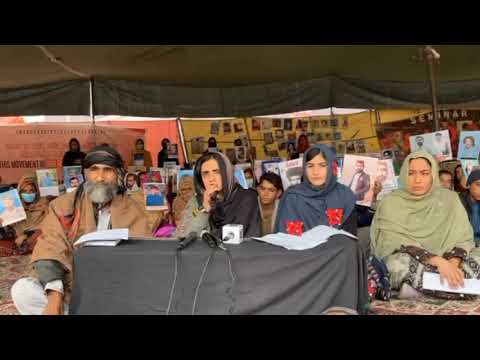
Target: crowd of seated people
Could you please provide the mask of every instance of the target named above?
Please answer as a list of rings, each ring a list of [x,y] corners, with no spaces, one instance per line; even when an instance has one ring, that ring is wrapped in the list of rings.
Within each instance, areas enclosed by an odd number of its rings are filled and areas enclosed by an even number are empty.
[[[243,189],[235,178],[235,169],[228,157],[213,148],[202,155],[193,165],[193,177],[183,176],[168,211],[151,211],[146,209],[142,184],[147,181],[147,172],[126,172],[126,166],[152,165],[152,155],[145,149],[143,140],[137,140],[131,158],[127,164],[116,150],[104,143],[84,154],[77,139],[72,139],[63,159],[64,166],[82,165],[85,181],[73,191],[55,198],[42,197],[34,175],[27,175],[19,179],[17,187],[27,219],[10,226],[17,254],[32,254],[31,260],[34,276],[18,280],[12,289],[12,296],[20,314],[67,314],[72,281],[74,241],[86,233],[115,228],[128,228],[132,236],[152,238],[163,225],[175,226],[174,238],[182,238],[193,232],[208,231],[219,236],[225,224],[243,224],[245,238],[259,237],[275,233],[291,233],[291,228],[300,225],[302,233],[320,225],[332,226],[356,235],[359,227],[370,226],[370,250],[362,256],[361,266],[352,269],[351,264],[358,262],[361,247],[358,241],[343,235],[333,238],[340,250],[336,253],[320,252],[318,261],[325,261],[325,276],[330,276],[334,267],[339,275],[332,279],[330,288],[319,295],[327,297],[339,291],[353,297],[358,295],[358,289],[344,289],[340,277],[340,271],[346,270],[367,276],[359,286],[368,290],[366,301],[376,298],[388,300],[392,293],[401,298],[414,298],[423,294],[448,299],[469,299],[468,295],[429,291],[422,288],[422,274],[426,271],[435,272],[453,288],[460,288],[468,278],[480,278],[480,256],[476,247],[480,242],[480,169],[474,170],[466,178],[461,168],[455,169],[455,175],[439,169],[436,160],[426,152],[417,151],[406,158],[401,169],[399,188],[377,202],[377,196],[382,190],[381,184],[375,181],[372,205],[368,208],[358,206],[356,197],[350,188],[337,182],[336,155],[328,146],[318,145],[302,148],[303,174],[301,183],[284,190],[281,178],[273,173],[265,173],[257,180],[251,169],[246,170],[248,189]],[[158,166],[170,160],[167,148],[169,139],[162,139],[162,150],[158,155]],[[379,271],[379,267],[387,269],[387,273]]]

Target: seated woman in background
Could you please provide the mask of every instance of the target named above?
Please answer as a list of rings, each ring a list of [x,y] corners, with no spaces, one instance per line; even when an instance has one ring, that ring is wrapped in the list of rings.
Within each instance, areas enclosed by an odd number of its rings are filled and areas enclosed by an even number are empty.
[[[32,252],[37,240],[38,236],[41,235],[41,223],[48,213],[49,199],[40,196],[39,188],[35,177],[26,176],[21,179],[17,188],[24,208],[27,216],[26,220],[20,222],[13,225],[13,227],[16,233],[16,238],[15,242],[21,254],[27,254]]]
[[[234,169],[228,158],[224,154],[217,152],[204,154],[195,164],[194,174],[195,195],[187,205],[182,219],[177,230],[177,237],[185,237],[192,232],[196,232],[199,237],[203,230],[210,231],[217,236],[221,236],[222,226],[229,224],[243,225],[243,233],[245,238],[261,236],[261,218],[255,191],[243,189],[236,181],[234,175]]]
[[[480,272],[479,258],[474,249],[473,233],[467,215],[457,194],[440,186],[438,166],[434,158],[426,152],[420,151],[411,154],[405,159],[400,175],[401,188],[386,196],[379,204],[371,228],[371,247],[374,255],[384,260],[389,272],[392,289],[399,290],[399,298],[412,298],[423,294],[449,299],[457,299],[468,298],[462,294],[430,291],[423,289],[423,271],[439,273],[441,278],[452,288],[458,288],[462,286],[465,278],[479,278]]]
[[[294,153],[290,156],[290,160],[297,159],[307,151],[310,147],[307,135],[303,134],[301,134],[298,139],[297,144],[296,152]]]
[[[193,177],[189,176],[183,176],[180,181],[180,183],[178,186],[178,192],[179,192],[173,202],[173,206],[172,207],[175,224],[179,224],[183,216],[185,208],[193,196],[195,191],[194,186],[194,182]]]
[[[281,199],[274,232],[291,233],[292,226],[297,229],[303,227],[304,232],[320,225],[329,226],[342,229],[356,235],[357,231],[357,220],[355,206],[355,196],[349,188],[337,182],[337,168],[335,155],[331,149],[324,145],[315,145],[306,151],[303,160],[304,175],[302,183],[289,187]],[[323,297],[327,307],[342,307],[361,313],[365,313],[365,307],[368,301],[367,284],[367,263],[365,254],[357,240],[343,235],[335,235],[327,243],[320,245],[325,247],[324,252],[317,253],[315,260],[317,264],[323,264],[319,269],[319,281],[318,286],[319,296]]]
[[[69,166],[82,165],[82,163],[86,155],[85,153],[81,151],[80,144],[78,140],[79,139],[73,138],[69,140],[69,149],[64,155],[62,162],[62,166],[64,167]]]
[[[130,166],[145,167],[148,171],[153,165],[151,153],[145,149],[144,141],[141,139],[137,139],[135,145],[135,149],[132,153],[132,155],[129,164]]]

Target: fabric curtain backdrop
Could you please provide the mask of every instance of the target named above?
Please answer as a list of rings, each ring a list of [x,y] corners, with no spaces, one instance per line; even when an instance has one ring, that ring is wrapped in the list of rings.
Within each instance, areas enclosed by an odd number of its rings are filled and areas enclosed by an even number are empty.
[[[196,45],[175,46],[171,45],[140,46],[136,45],[54,45],[41,46],[21,45],[1,45],[0,50],[0,65],[7,76],[0,79],[0,116],[31,115],[88,115],[90,102],[90,78],[92,82],[95,115],[115,115],[169,117],[232,117],[255,116],[332,107],[383,108],[429,108],[431,103],[429,80],[425,64],[421,57],[423,45],[311,45],[307,46],[277,45],[255,46],[224,45],[220,46]],[[472,107],[480,105],[480,45],[433,45],[441,55],[438,101],[441,106]]]

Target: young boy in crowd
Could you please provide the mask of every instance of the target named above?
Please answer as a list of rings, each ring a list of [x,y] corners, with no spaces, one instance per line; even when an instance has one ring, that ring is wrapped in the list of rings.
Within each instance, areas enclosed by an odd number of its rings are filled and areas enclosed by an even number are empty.
[[[283,185],[280,176],[270,172],[262,176],[257,187],[259,206],[262,219],[262,236],[264,236],[273,233],[273,229],[276,219],[279,202],[279,200],[283,193]]]
[[[445,170],[440,170],[439,173],[439,177],[441,185],[444,188],[451,190],[453,189],[453,178],[452,174],[449,171]]]

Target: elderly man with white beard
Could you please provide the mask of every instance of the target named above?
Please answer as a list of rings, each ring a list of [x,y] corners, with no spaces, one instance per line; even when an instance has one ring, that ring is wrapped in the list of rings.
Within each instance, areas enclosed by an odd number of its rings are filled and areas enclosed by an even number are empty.
[[[57,315],[68,314],[68,307],[72,282],[74,244],[82,235],[96,231],[120,228],[128,228],[131,236],[142,237],[147,235],[147,225],[143,209],[133,200],[128,197],[123,181],[125,174],[123,167],[123,160],[118,152],[107,146],[98,146],[85,156],[84,163],[86,181],[73,192],[63,195],[50,203],[49,212],[42,225],[43,234],[39,239],[32,255],[33,276],[18,280],[11,289],[13,301],[20,314],[31,315]]]

